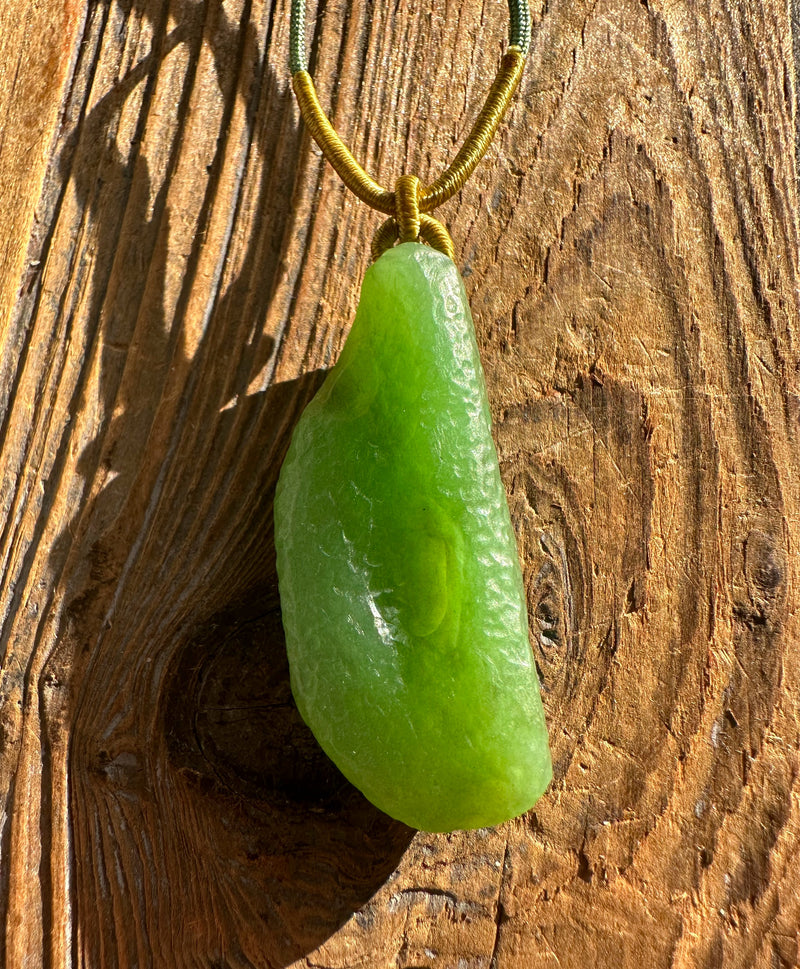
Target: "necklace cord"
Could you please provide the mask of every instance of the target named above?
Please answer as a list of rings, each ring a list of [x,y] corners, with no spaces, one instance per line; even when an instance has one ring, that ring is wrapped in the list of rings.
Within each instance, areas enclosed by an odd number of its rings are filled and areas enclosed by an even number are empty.
[[[427,214],[450,198],[462,188],[487,150],[519,83],[531,37],[530,15],[527,0],[509,0],[511,45],[504,55],[481,112],[455,158],[445,171],[430,186],[422,186],[416,176],[401,176],[394,191],[385,190],[364,169],[341,140],[321,107],[312,77],[305,68],[305,0],[292,0],[290,38],[292,82],[304,122],[325,156],[347,187],[367,205],[390,216],[377,232],[373,241],[372,251],[374,259],[397,241],[409,241],[419,238],[453,258],[453,245],[445,226]]]
[[[307,70],[306,49],[306,0],[291,0],[290,15],[290,73]],[[519,48],[523,56],[527,55],[531,40],[531,21],[528,0],[508,0],[510,19],[509,46]]]

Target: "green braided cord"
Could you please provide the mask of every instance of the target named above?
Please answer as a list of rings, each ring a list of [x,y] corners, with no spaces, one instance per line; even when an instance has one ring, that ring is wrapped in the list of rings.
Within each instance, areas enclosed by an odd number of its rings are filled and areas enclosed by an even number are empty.
[[[305,46],[306,9],[304,0],[292,0],[291,5],[290,34],[290,69],[292,74],[307,69]],[[531,21],[528,0],[508,0],[510,15],[510,45],[518,48],[524,56],[528,53],[531,40]]]
[[[523,55],[527,55],[531,41],[531,18],[528,0],[509,0],[510,21],[510,46],[517,46]]]
[[[305,0],[292,0],[291,4],[290,27],[290,69],[292,74],[306,69],[305,35],[306,21],[306,15]]]

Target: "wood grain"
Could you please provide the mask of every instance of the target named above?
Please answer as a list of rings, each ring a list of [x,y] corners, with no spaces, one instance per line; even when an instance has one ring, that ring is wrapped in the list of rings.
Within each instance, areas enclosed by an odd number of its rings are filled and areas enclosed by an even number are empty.
[[[430,967],[547,969],[560,966],[782,969],[800,964],[800,677],[798,608],[800,524],[797,76],[790,4],[765,0],[534,0],[531,64],[497,143],[459,196],[443,208],[471,298],[529,600],[532,642],[542,678],[557,777],[532,813],[497,829],[448,836],[416,834],[375,811],[322,756],[291,702],[277,599],[271,517],[273,485],[295,421],[343,346],[378,218],[349,197],[302,132],[287,80],[288,4],[282,0],[6,1],[0,14],[2,140],[0,445],[0,961],[11,969],[129,967]],[[503,4],[326,1],[311,22],[311,61],[325,107],[358,158],[388,186],[405,170],[430,180],[447,165],[484,98],[502,50],[507,20]]]

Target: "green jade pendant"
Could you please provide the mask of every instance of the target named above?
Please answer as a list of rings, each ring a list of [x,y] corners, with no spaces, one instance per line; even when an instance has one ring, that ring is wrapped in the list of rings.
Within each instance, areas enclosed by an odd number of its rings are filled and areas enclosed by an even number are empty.
[[[553,776],[547,734],[529,636],[524,591],[513,530],[490,429],[489,409],[471,316],[460,275],[449,257],[416,242],[388,249],[367,271],[354,324],[338,361],[298,422],[279,480],[275,502],[275,535],[281,601],[293,693],[301,714],[335,764],[378,808],[413,827],[434,832],[496,825],[531,808]]]

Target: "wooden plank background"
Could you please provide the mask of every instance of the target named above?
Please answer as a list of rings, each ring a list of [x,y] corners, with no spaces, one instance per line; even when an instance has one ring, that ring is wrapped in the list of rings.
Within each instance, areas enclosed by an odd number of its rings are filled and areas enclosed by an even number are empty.
[[[530,969],[788,968],[800,960],[800,665],[798,603],[800,524],[797,74],[789,0],[533,0],[533,53],[507,124],[471,181],[440,213],[450,227],[474,311],[504,478],[518,535],[555,762],[554,785],[531,814],[496,829],[448,836],[417,834],[377,813],[326,761],[291,705],[276,591],[270,502],[292,425],[344,343],[378,218],[349,196],[302,131],[287,77],[287,0],[5,0],[0,11],[0,837],[0,962],[11,969],[242,967]],[[449,162],[479,107],[502,52],[508,15],[502,1],[326,0],[310,23],[313,71],[337,129],[384,185],[406,170],[430,180]]]

